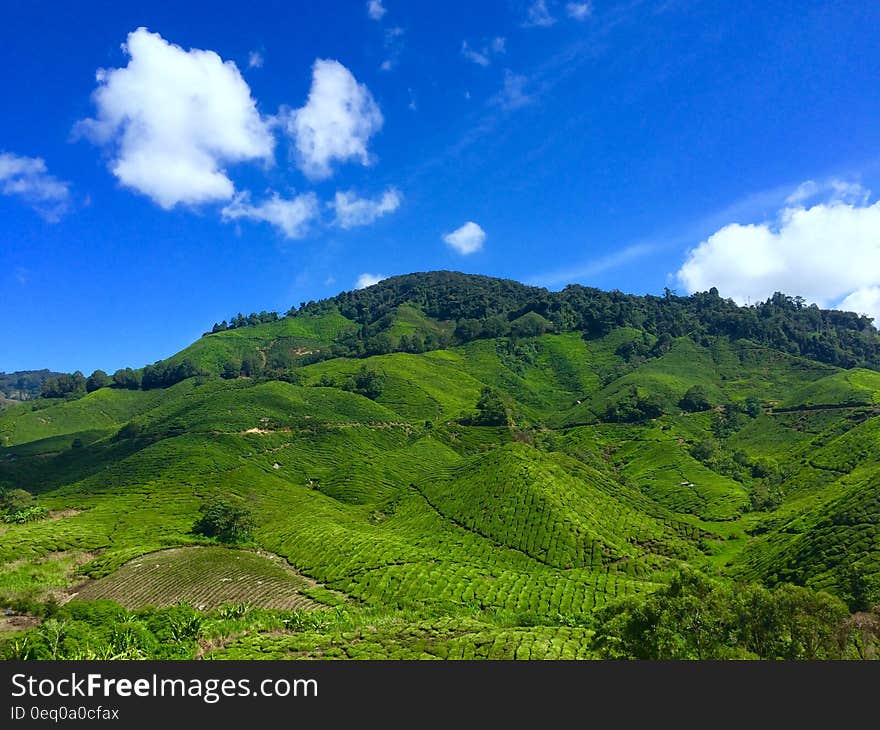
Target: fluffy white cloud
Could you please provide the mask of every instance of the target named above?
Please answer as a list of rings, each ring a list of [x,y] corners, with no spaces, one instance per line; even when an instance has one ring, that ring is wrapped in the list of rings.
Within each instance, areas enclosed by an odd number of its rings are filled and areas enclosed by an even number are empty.
[[[310,178],[316,180],[324,179],[332,175],[332,162],[354,160],[366,166],[372,162],[367,147],[370,137],[382,127],[383,117],[369,90],[357,81],[350,71],[338,61],[317,59],[314,65],[312,84],[306,106],[286,114],[286,128],[295,143],[299,168]]]
[[[359,198],[353,191],[343,192],[337,192],[334,200],[331,204],[335,212],[335,224],[344,229],[370,224],[380,217],[396,210],[400,205],[402,198],[401,194],[394,188],[388,188],[378,199]]]
[[[566,12],[568,16],[576,20],[581,21],[586,19],[591,15],[592,11],[591,3],[587,2],[570,2],[566,4]]]
[[[837,308],[842,310],[855,312],[873,318],[875,327],[880,328],[880,286],[869,286],[857,290],[849,295],[840,302]]]
[[[384,274],[379,274],[363,273],[356,278],[355,289],[362,289],[374,285],[387,278]]]
[[[70,197],[69,184],[49,174],[44,159],[19,156],[5,152],[0,154],[0,193],[10,196],[18,197],[30,205],[50,222],[56,222],[67,209]]]
[[[378,21],[384,16],[387,11],[387,9],[383,7],[382,0],[368,0],[367,7],[368,16],[373,20]]]
[[[250,51],[248,58],[248,68],[261,68],[264,64],[264,58],[262,54],[258,51]]]
[[[527,13],[527,21],[523,24],[527,27],[537,26],[540,27],[550,27],[557,21],[550,13],[547,7],[546,0],[535,0],[529,7]]]
[[[247,192],[236,195],[232,202],[223,208],[221,215],[224,222],[246,219],[269,223],[281,230],[285,237],[293,239],[301,238],[305,235],[312,220],[319,216],[319,205],[317,197],[314,193],[301,194],[287,201],[274,192],[271,198],[257,205],[251,203]]]
[[[233,61],[224,61],[214,51],[194,49],[186,51],[144,28],[139,28],[128,35],[123,49],[131,58],[125,68],[99,70],[95,76],[99,85],[92,97],[97,109],[96,118],[81,121],[76,129],[98,144],[112,146],[111,170],[122,184],[150,197],[163,208],[169,209],[180,203],[191,204],[230,199],[234,193],[233,183],[222,168],[223,164],[257,159],[271,162],[274,142],[267,123],[259,114],[249,88]]]
[[[800,186],[788,199],[774,221],[747,225],[732,223],[715,232],[687,254],[685,262],[678,272],[678,279],[689,292],[704,290],[716,286],[722,294],[741,303],[763,300],[776,291],[802,296],[818,305],[877,312],[877,300],[880,282],[880,201],[868,206],[868,193],[861,186],[831,180],[822,187],[810,182]],[[812,204],[805,201],[825,193],[826,200]]]
[[[443,240],[450,246],[462,255],[468,255],[481,250],[488,234],[475,222],[469,221],[454,231],[443,236]]]

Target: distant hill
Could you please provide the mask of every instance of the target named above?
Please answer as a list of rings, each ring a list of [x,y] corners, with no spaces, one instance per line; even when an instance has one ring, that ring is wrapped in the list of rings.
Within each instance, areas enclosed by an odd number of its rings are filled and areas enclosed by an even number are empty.
[[[0,372],[0,399],[19,401],[28,400],[38,397],[43,383],[48,379],[61,374],[44,368],[44,370],[18,371],[11,373]]]

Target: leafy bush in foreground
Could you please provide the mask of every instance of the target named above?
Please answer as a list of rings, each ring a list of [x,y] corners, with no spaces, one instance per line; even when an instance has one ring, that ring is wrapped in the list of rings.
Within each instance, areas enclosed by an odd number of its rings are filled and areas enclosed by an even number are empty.
[[[756,584],[734,586],[717,583],[698,573],[685,571],[677,575],[669,585],[642,602],[631,600],[604,609],[598,616],[599,628],[594,639],[595,647],[603,658],[665,660],[696,659],[844,659],[851,636],[845,628],[849,613],[843,602],[829,594],[787,584],[771,590]]]

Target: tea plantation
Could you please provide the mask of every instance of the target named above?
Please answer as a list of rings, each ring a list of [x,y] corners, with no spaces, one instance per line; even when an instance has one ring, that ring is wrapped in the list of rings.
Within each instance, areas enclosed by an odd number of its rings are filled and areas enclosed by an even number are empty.
[[[29,401],[0,410],[0,606],[30,621],[0,623],[0,656],[8,658],[416,658],[435,659],[722,658],[877,658],[880,630],[880,337],[867,321],[785,308],[785,301],[744,310],[717,298],[636,298],[567,290],[557,294],[481,277],[436,278],[441,272],[396,279],[295,310],[276,320],[214,330],[177,355],[95,390]],[[720,630],[696,642],[689,611],[698,604],[713,612]]]

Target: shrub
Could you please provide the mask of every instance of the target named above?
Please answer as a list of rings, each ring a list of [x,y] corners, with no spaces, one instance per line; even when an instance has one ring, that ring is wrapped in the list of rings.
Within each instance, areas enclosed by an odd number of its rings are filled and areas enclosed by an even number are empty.
[[[254,526],[254,522],[250,511],[243,506],[237,505],[223,499],[215,499],[203,505],[200,511],[200,516],[192,527],[195,533],[214,538],[225,543],[238,543],[248,539]]]

